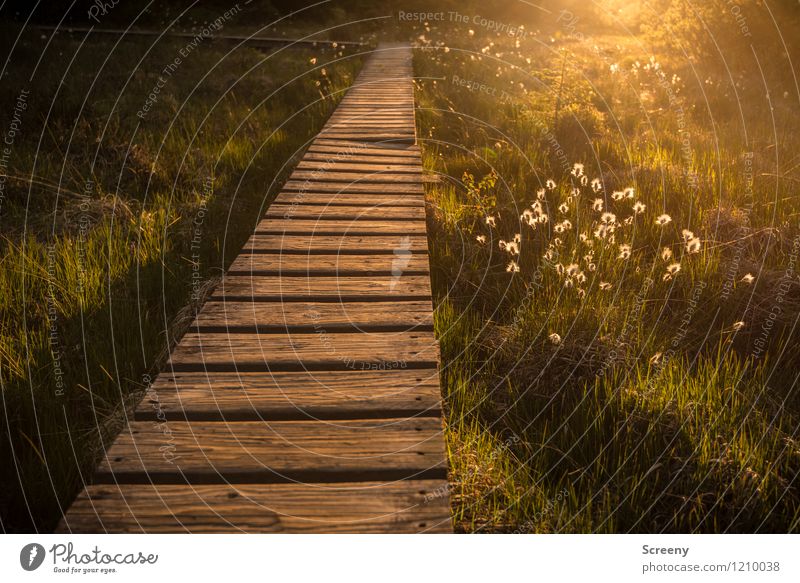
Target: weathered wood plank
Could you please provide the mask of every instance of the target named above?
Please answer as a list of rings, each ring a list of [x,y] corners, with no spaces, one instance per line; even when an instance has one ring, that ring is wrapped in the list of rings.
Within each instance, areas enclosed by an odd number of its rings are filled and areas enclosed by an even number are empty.
[[[400,245],[392,255],[385,254],[353,255],[347,254],[335,255],[262,254],[243,254],[238,256],[227,271],[231,275],[269,273],[279,275],[340,274],[367,275],[392,275],[399,277],[404,274],[411,275],[424,275],[429,273],[429,264],[427,254],[412,254],[401,239]]]
[[[316,140],[323,140],[327,138],[338,139],[352,139],[377,143],[384,143],[388,142],[399,143],[412,143],[415,139],[415,133],[390,133],[386,132],[378,133],[368,130],[361,132],[339,131],[330,131],[320,132],[319,136]]]
[[[192,328],[215,328],[228,330],[246,328],[270,329],[303,328],[326,330],[351,327],[357,329],[393,327],[407,328],[432,327],[433,320],[431,303],[427,301],[393,302],[305,303],[296,302],[277,305],[266,303],[209,301],[205,304],[194,320]]]
[[[374,103],[395,102],[413,106],[414,104],[414,95],[409,91],[404,91],[396,85],[389,85],[382,90],[380,86],[376,83],[371,83],[368,85],[355,86],[343,97],[340,103],[345,103],[354,102],[376,104]]]
[[[422,183],[422,175],[421,168],[418,172],[410,173],[397,173],[374,171],[365,171],[353,172],[341,171],[335,168],[330,168],[324,171],[320,171],[298,170],[292,173],[289,180],[292,181],[335,182],[358,183],[389,183],[393,184],[404,183],[411,183],[413,184]]]
[[[352,110],[337,110],[329,119],[327,123],[335,123],[342,120],[362,120],[372,122],[386,121],[392,123],[404,123],[406,126],[415,124],[414,114],[410,112],[388,112],[381,110],[374,110],[358,111]]]
[[[367,183],[334,183],[314,181],[302,181],[288,180],[282,189],[285,191],[343,192],[358,192],[383,193],[384,195],[406,193],[415,193],[424,194],[424,189],[421,183],[417,184],[416,183],[408,184],[403,183],[381,184],[379,185]]]
[[[314,162],[329,163],[337,161],[370,164],[391,164],[410,168],[415,171],[419,168],[420,161],[414,157],[410,156],[393,156],[389,153],[385,154],[338,154],[330,152],[317,152],[307,151],[303,159],[310,162]]]
[[[68,515],[59,526],[57,533],[82,532],[107,533],[214,533],[225,531],[248,533],[408,533],[449,532],[451,528],[447,496],[441,495],[448,490],[445,480],[406,480],[391,483],[371,482],[330,484],[325,486],[298,484],[181,485],[91,485],[79,495]]]
[[[407,165],[374,163],[353,163],[345,161],[334,161],[328,164],[314,162],[314,161],[303,160],[297,166],[298,169],[310,171],[325,171],[348,172],[366,173],[403,174],[421,174],[421,170],[415,165],[411,166]]]
[[[318,205],[296,204],[272,204],[264,218],[327,221],[340,221],[344,222],[369,220],[392,221],[425,221],[425,209],[423,205],[411,206],[394,206],[373,204],[368,206],[360,205]]]
[[[369,301],[370,298],[386,298],[427,299],[431,297],[430,280],[428,276],[413,276],[405,275],[399,278],[385,276],[339,277],[289,277],[279,278],[240,276],[226,276],[212,295],[214,299],[226,299],[240,298],[246,301],[252,301],[304,299],[316,299]]]
[[[189,411],[196,415],[216,412],[235,417],[237,412],[250,414],[254,412],[274,418],[277,412],[288,411],[285,417],[290,418],[292,413],[305,413],[326,418],[357,418],[365,414],[383,411],[395,411],[401,416],[438,411],[440,398],[438,371],[434,369],[396,369],[388,371],[350,370],[343,371],[298,371],[264,373],[234,372],[175,372],[167,370],[160,374],[136,409],[137,419],[179,418],[182,412]],[[354,417],[341,417],[340,410],[350,414],[359,413]]]
[[[373,233],[381,235],[426,235],[426,224],[421,221],[385,221],[365,219],[353,219],[338,221],[324,221],[304,219],[290,219],[267,218],[259,222],[256,228],[256,233],[269,233],[304,234],[311,235],[364,234]]]
[[[308,371],[259,373],[237,372],[164,372],[160,374],[136,409],[136,420],[242,420],[347,419],[385,417],[408,417],[422,415],[439,415],[441,400],[437,369],[394,369],[390,371],[357,370],[335,371]]]
[[[378,144],[366,143],[350,140],[343,140],[327,139],[325,140],[315,140],[309,147],[309,151],[314,152],[351,154],[354,155],[376,155],[402,157],[409,157],[420,160],[421,152],[418,146],[410,144]]]
[[[372,129],[401,127],[405,129],[410,129],[409,122],[401,118],[393,117],[378,117],[373,115],[353,114],[347,114],[349,115],[333,118],[325,125],[328,127],[366,127]]]
[[[373,193],[329,192],[325,193],[303,192],[281,192],[276,198],[273,204],[294,205],[300,204],[304,205],[371,206],[379,205],[389,207],[405,207],[409,206],[424,207],[425,203],[425,196],[418,193],[406,193],[394,195],[390,198],[386,197],[376,197]]]
[[[325,126],[330,128],[337,127],[342,127],[351,128],[355,127],[382,128],[398,128],[406,130],[413,127],[406,119],[395,117],[357,116],[350,115],[345,117],[341,116],[333,117],[329,119]]]
[[[393,250],[401,246],[407,247],[408,251],[423,253],[427,252],[427,238],[418,235],[412,236],[361,236],[355,235],[323,236],[300,236],[268,235],[254,234],[246,243],[243,249],[243,253],[258,252],[308,253],[376,253],[393,254]]]
[[[177,370],[339,370],[349,369],[388,370],[398,368],[436,368],[438,361],[438,345],[432,332],[423,330],[407,332],[348,332],[328,333],[323,329],[319,331],[295,333],[256,334],[252,333],[205,333],[187,332],[170,357],[170,365]]]
[[[332,137],[333,134],[379,134],[377,135],[392,134],[406,138],[414,134],[413,129],[404,124],[376,123],[372,124],[365,122],[350,121],[328,124],[322,129],[319,135],[322,138]]]
[[[337,110],[337,114],[341,116],[365,116],[382,115],[387,117],[396,116],[403,116],[408,110],[404,107],[396,108],[386,107],[378,105],[364,105],[362,106],[351,105],[347,106],[339,106],[342,108]]]
[[[410,97],[374,96],[355,96],[351,97],[345,97],[341,102],[342,106],[346,107],[351,106],[362,106],[386,108],[405,108],[407,112],[413,105],[413,101]]]
[[[443,478],[447,475],[440,418],[419,417],[410,419],[341,420],[329,423],[324,421],[224,422],[134,422],[124,429],[102,460],[97,473],[97,482],[112,483],[186,483],[187,478],[199,483],[232,481],[258,483],[293,480],[306,481],[331,481],[392,480],[422,478]]]
[[[359,105],[376,105],[388,107],[413,107],[413,98],[409,97],[394,97],[390,95],[385,96],[369,95],[360,96],[354,95],[344,97],[341,102],[345,106],[354,104]]]

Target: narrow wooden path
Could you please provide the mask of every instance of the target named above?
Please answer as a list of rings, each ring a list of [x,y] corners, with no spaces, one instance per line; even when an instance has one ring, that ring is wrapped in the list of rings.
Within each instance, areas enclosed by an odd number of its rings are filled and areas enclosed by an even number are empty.
[[[61,532],[446,532],[451,530],[438,379],[438,346],[434,338],[420,150],[415,143],[414,103],[410,47],[381,44],[367,62],[356,81],[304,157],[211,298],[136,411],[135,418],[109,448],[90,485],[83,490],[58,527]]]

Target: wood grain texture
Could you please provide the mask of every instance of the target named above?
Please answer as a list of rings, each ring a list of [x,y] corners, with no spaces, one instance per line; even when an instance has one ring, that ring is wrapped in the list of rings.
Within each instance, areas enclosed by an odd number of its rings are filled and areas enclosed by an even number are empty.
[[[421,173],[419,169],[416,165],[406,165],[386,163],[354,163],[346,161],[332,161],[328,164],[320,163],[308,160],[303,160],[298,164],[297,168],[302,170],[315,171],[324,171],[331,170],[347,172],[372,173],[406,173],[416,175]]]
[[[283,218],[303,220],[334,220],[338,221],[359,220],[398,220],[409,221],[413,220],[425,222],[425,206],[405,207],[399,207],[384,205],[319,205],[297,204],[273,204],[268,211],[266,218]]]
[[[334,125],[344,121],[354,121],[363,122],[371,124],[376,123],[389,123],[393,125],[402,124],[406,126],[414,125],[414,118],[412,114],[393,113],[388,113],[381,111],[370,111],[364,112],[352,111],[348,112],[343,110],[343,111],[336,113],[329,118],[328,124]]]
[[[323,327],[316,331],[291,333],[258,334],[254,333],[205,333],[187,332],[171,354],[169,365],[178,370],[357,370],[389,370],[397,368],[435,368],[438,363],[438,347],[432,332],[423,330],[404,332],[327,332]]]
[[[289,234],[296,234],[312,236],[349,234],[360,235],[371,233],[384,236],[395,235],[425,235],[427,231],[425,221],[386,221],[358,218],[336,221],[325,221],[309,219],[277,218],[268,218],[259,222],[256,228],[256,233]]]
[[[379,145],[371,143],[366,143],[350,140],[344,140],[326,139],[314,141],[309,148],[309,152],[327,154],[384,156],[410,158],[417,160],[421,160],[421,151],[417,146],[408,144],[385,144]]]
[[[403,275],[420,275],[429,273],[429,263],[426,255],[411,253],[401,241],[401,246],[396,248],[393,254],[376,255],[372,254],[366,255],[336,254],[328,255],[268,254],[264,253],[239,255],[230,266],[228,273],[232,275],[250,274],[285,275],[321,275],[325,274],[334,275],[340,274],[365,275],[393,275],[399,278]]]
[[[241,298],[248,301],[307,299],[325,299],[339,301],[351,299],[358,301],[369,301],[370,297],[383,300],[397,298],[429,299],[431,295],[430,280],[428,276],[406,276],[398,278],[385,276],[311,277],[288,277],[278,278],[272,277],[226,276],[213,293],[213,299],[230,298]]]
[[[283,191],[335,192],[367,192],[388,194],[407,193],[415,193],[424,194],[424,189],[421,183],[396,183],[375,185],[377,184],[352,182],[338,183],[333,182],[329,183],[317,181],[305,181],[289,180],[284,184]]]
[[[355,329],[392,327],[402,329],[414,329],[422,327],[431,327],[433,323],[431,302],[424,301],[349,302],[345,303],[323,302],[261,303],[235,301],[231,302],[210,301],[205,304],[190,328],[249,329],[280,329],[301,327],[334,329],[351,327]]]
[[[404,480],[385,483],[380,482],[342,483],[323,486],[296,484],[181,485],[91,485],[79,495],[68,515],[58,527],[57,533],[215,533],[223,531],[247,533],[441,533],[451,531],[448,499],[440,493],[447,491],[447,482],[443,480]]]
[[[336,371],[307,371],[260,373],[234,372],[175,372],[167,370],[160,374],[135,410],[136,420],[264,420],[386,418],[440,415],[440,397],[438,370],[393,369],[389,371],[356,370]]]
[[[389,480],[445,477],[446,466],[440,418],[419,417],[412,419],[386,419],[322,421],[226,422],[136,421],[123,430],[100,463],[97,473],[97,482],[185,483],[186,477],[199,483],[233,481],[248,483],[264,483],[296,480],[333,481],[372,479]]]
[[[395,249],[403,247],[414,253],[426,253],[428,248],[427,238],[419,235],[367,236],[345,234],[329,236],[313,235],[306,236],[284,235],[253,234],[243,248],[243,253],[257,252],[288,253],[309,253],[352,254],[371,253],[393,254]]]
[[[415,133],[411,132],[390,132],[386,131],[378,133],[372,130],[365,130],[360,132],[344,130],[340,131],[333,130],[329,131],[324,130],[319,133],[318,141],[327,138],[350,140],[356,140],[380,143],[386,142],[397,143],[413,143],[415,140]]]
[[[356,172],[340,171],[333,167],[323,171],[316,171],[298,170],[292,173],[290,181],[336,182],[353,183],[378,183],[401,184],[415,184],[422,183],[422,174],[421,170],[413,173],[399,173],[372,171],[360,171]]]
[[[361,118],[352,118],[334,120],[325,125],[323,133],[329,130],[340,129],[346,129],[350,131],[360,131],[364,130],[375,131],[397,131],[410,133],[411,129],[408,124],[402,121],[395,121],[387,119],[379,120],[369,120]]]
[[[281,192],[276,198],[273,205],[310,205],[333,206],[365,206],[385,208],[404,207],[425,207],[425,196],[418,193],[410,193],[396,194],[392,196],[376,196],[372,193],[330,192],[326,193],[304,192]]]
[[[371,164],[388,164],[405,166],[410,168],[415,171],[418,169],[419,160],[414,156],[394,156],[389,153],[382,154],[374,153],[340,153],[338,149],[332,148],[333,152],[315,151],[310,150],[304,155],[304,160],[311,162],[316,162],[329,163],[338,161]]]

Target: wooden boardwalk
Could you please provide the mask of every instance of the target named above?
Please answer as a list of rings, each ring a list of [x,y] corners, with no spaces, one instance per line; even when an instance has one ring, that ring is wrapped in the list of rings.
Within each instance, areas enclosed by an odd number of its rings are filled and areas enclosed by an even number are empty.
[[[220,285],[173,352],[169,364],[138,407],[134,419],[109,448],[90,485],[82,491],[58,527],[63,532],[447,532],[451,530],[438,375],[438,346],[434,338],[420,150],[415,144],[411,50],[406,46],[381,45],[366,63],[357,80],[313,143]]]

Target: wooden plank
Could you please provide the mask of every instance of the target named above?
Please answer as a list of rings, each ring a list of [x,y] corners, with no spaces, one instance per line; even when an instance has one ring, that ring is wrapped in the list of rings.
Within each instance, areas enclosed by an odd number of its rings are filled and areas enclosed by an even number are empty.
[[[342,98],[339,105],[368,105],[392,107],[402,107],[407,112],[414,111],[413,94],[409,93],[399,93],[393,94],[391,89],[386,89],[386,91],[379,91],[375,88],[367,89],[365,88],[360,94],[357,89],[353,91],[352,95],[349,93]]]
[[[410,130],[415,126],[404,119],[386,117],[380,118],[369,116],[349,115],[345,117],[332,118],[324,127],[330,129],[366,130],[371,131],[385,129],[401,129]]]
[[[377,105],[342,105],[337,111],[337,115],[343,116],[360,115],[371,115],[398,116],[408,115],[409,111],[407,107],[389,107]]]
[[[315,162],[328,163],[335,161],[371,164],[390,164],[405,167],[410,167],[416,171],[420,162],[417,158],[408,156],[375,155],[359,154],[343,155],[338,155],[331,153],[323,153],[308,151],[305,155],[303,159],[309,163]]]
[[[394,254],[382,254],[354,255],[350,254],[334,255],[269,254],[263,253],[238,255],[228,270],[229,275],[263,274],[288,275],[319,275],[326,274],[334,276],[338,274],[367,275],[425,275],[429,273],[429,264],[427,254],[412,254],[401,242],[401,246],[395,249]]]
[[[328,122],[321,133],[325,134],[331,131],[342,130],[353,132],[372,132],[377,130],[379,133],[383,131],[390,131],[400,133],[413,133],[412,128],[414,127],[403,121],[381,120],[371,120],[353,118],[345,120],[333,120]]]
[[[404,103],[398,104],[390,104],[366,101],[356,102],[358,101],[349,101],[345,102],[341,102],[337,108],[336,113],[348,112],[355,110],[369,110],[389,114],[401,114],[408,115],[414,111],[414,107]]]
[[[303,204],[307,199],[310,204],[327,204],[352,197],[353,205],[362,205],[366,204],[373,205],[379,204],[389,206],[409,206],[409,201],[416,203],[420,206],[426,204],[425,193],[416,191],[402,192],[385,192],[380,189],[387,188],[393,189],[391,185],[373,185],[372,188],[353,192],[348,184],[340,184],[338,188],[321,190],[314,187],[316,183],[308,183],[308,189],[281,191],[279,195],[282,201],[275,200],[280,204]]]
[[[372,206],[379,205],[389,207],[399,207],[403,206],[424,207],[425,203],[425,196],[418,193],[403,193],[390,198],[384,197],[377,198],[371,193],[348,193],[331,192],[325,193],[303,192],[281,192],[276,198],[273,204],[288,204],[346,206]]]
[[[373,95],[357,96],[353,96],[347,96],[342,99],[341,104],[346,105],[363,105],[387,107],[397,107],[410,108],[414,106],[412,97],[399,97],[385,96],[385,97]]]
[[[409,129],[414,127],[409,119],[396,116],[383,116],[381,117],[373,115],[368,116],[358,115],[339,115],[341,116],[331,117],[325,125],[327,127],[345,127],[349,128],[356,127],[367,127],[371,129],[376,127]]]
[[[448,491],[445,480],[407,480],[398,482],[355,482],[325,485],[287,484],[183,485],[92,485],[81,493],[68,514],[57,529],[57,533],[216,533],[228,530],[245,533],[424,533],[451,532],[448,498],[440,493]]]
[[[258,252],[306,253],[377,253],[392,254],[394,249],[403,246],[413,253],[427,253],[427,239],[422,236],[366,236],[350,235],[328,236],[300,236],[268,235],[254,234],[246,243],[243,249],[243,253]]]
[[[325,140],[315,140],[309,147],[309,151],[313,152],[334,153],[339,153],[356,155],[375,155],[413,157],[411,158],[420,159],[421,153],[420,149],[415,145],[403,144],[366,144],[362,142],[349,140],[327,139]]]
[[[414,127],[398,128],[386,128],[378,130],[374,128],[345,127],[341,126],[325,126],[319,133],[315,141],[325,140],[325,139],[366,141],[371,143],[378,142],[401,142],[416,133]],[[347,134],[353,134],[353,137],[348,137]]]
[[[384,128],[403,128],[410,129],[414,127],[413,123],[401,118],[393,117],[383,117],[356,115],[351,115],[353,114],[330,119],[325,127],[332,128],[342,128],[353,129],[355,128],[372,130]]]
[[[214,299],[229,299],[240,298],[246,301],[267,301],[299,299],[305,299],[345,301],[351,299],[355,301],[367,301],[371,298],[386,298],[427,299],[431,297],[430,280],[429,276],[415,276],[405,275],[399,278],[386,276],[308,277],[291,277],[277,278],[241,276],[226,276],[212,295]]]
[[[408,125],[414,125],[415,121],[413,113],[409,111],[399,112],[395,112],[380,110],[369,110],[359,111],[351,109],[349,110],[337,110],[329,119],[327,123],[331,123],[340,120],[349,120],[353,119],[357,120],[374,121],[402,122]]]
[[[373,171],[371,170],[356,172],[339,171],[338,169],[332,168],[322,171],[298,170],[292,173],[289,180],[296,181],[333,182],[360,183],[388,183],[392,184],[405,183],[422,183],[422,172],[408,173],[397,173]]]
[[[402,126],[406,128],[414,127],[414,122],[410,119],[393,115],[386,115],[380,116],[373,113],[366,114],[356,113],[343,114],[330,118],[326,125],[330,126],[349,125],[376,127],[380,126],[391,127]]]
[[[373,233],[386,236],[391,235],[426,235],[426,224],[421,221],[386,221],[363,219],[353,219],[345,221],[325,221],[301,219],[286,219],[268,218],[259,222],[256,228],[256,233],[275,233],[319,235],[358,234],[366,234]]]
[[[409,97],[396,97],[388,96],[384,97],[376,96],[354,96],[342,98],[341,105],[345,107],[352,106],[357,106],[376,107],[384,109],[401,108],[408,112],[413,108],[413,100]]]
[[[328,160],[332,157],[343,160],[352,157],[365,157],[369,161],[385,161],[393,163],[401,163],[416,164],[421,163],[421,154],[413,151],[407,151],[403,149],[390,147],[386,144],[370,144],[370,148],[366,142],[359,142],[364,146],[360,148],[349,148],[335,144],[330,140],[321,140],[310,145],[305,159],[313,159],[314,154]],[[326,146],[326,141],[331,143]]]
[[[405,275],[399,278],[383,276],[368,276],[318,277],[252,278],[248,276],[226,276],[212,296],[216,299],[242,299],[246,301],[287,301],[305,299],[336,301],[366,301],[389,298],[408,299],[427,299],[431,297],[430,282],[428,276],[417,276]]]
[[[367,71],[365,76],[360,75],[354,85],[349,89],[344,98],[400,98],[413,99],[413,94],[412,89],[404,82],[408,80],[398,75],[387,77],[386,73],[382,71]]]
[[[348,183],[336,183],[300,181],[288,180],[283,187],[283,191],[303,191],[326,192],[364,192],[390,194],[409,193],[415,193],[424,194],[424,189],[421,183],[417,184],[394,183],[390,184]]]
[[[272,218],[282,220],[293,220],[337,221],[346,222],[369,220],[390,221],[418,221],[424,223],[426,216],[424,206],[420,205],[415,206],[361,205],[327,205],[287,204],[272,204],[264,218]]]
[[[187,478],[199,483],[235,481],[246,483],[263,483],[293,481],[343,481],[419,479],[441,479],[447,476],[440,418],[419,417],[410,419],[341,420],[329,423],[324,421],[224,422],[133,422],[122,432],[101,461],[97,473],[97,481],[107,483],[186,483]]]
[[[170,365],[177,370],[240,370],[244,371],[269,370],[344,370],[348,369],[385,370],[400,368],[436,368],[438,360],[438,347],[432,332],[422,330],[407,332],[346,332],[328,333],[323,329],[311,332],[262,334],[246,333],[205,333],[187,332],[170,357]]]
[[[190,329],[205,328],[216,328],[221,330],[246,329],[273,329],[284,330],[288,327],[327,331],[339,328],[353,328],[357,330],[391,327],[409,329],[424,327],[432,329],[433,322],[431,302],[422,300],[405,302],[359,302],[337,303],[294,302],[276,305],[270,303],[234,302],[211,301],[206,303],[196,317]]]
[[[297,169],[311,172],[316,171],[330,171],[343,172],[366,173],[407,174],[421,174],[419,167],[415,165],[383,163],[379,162],[365,163],[356,163],[346,160],[332,160],[325,162],[304,159],[297,165]]]
[[[136,420],[237,420],[348,419],[439,415],[441,399],[437,369],[395,369],[390,371],[352,370],[340,371],[308,371],[259,373],[237,372],[162,372],[136,409]]]
[[[322,130],[316,140],[325,140],[326,138],[337,139],[342,139],[366,141],[374,143],[412,143],[415,139],[415,134],[411,132],[405,133],[392,133],[388,132],[376,133],[367,129],[362,132],[352,132],[348,130],[336,131],[334,130],[330,131]]]

